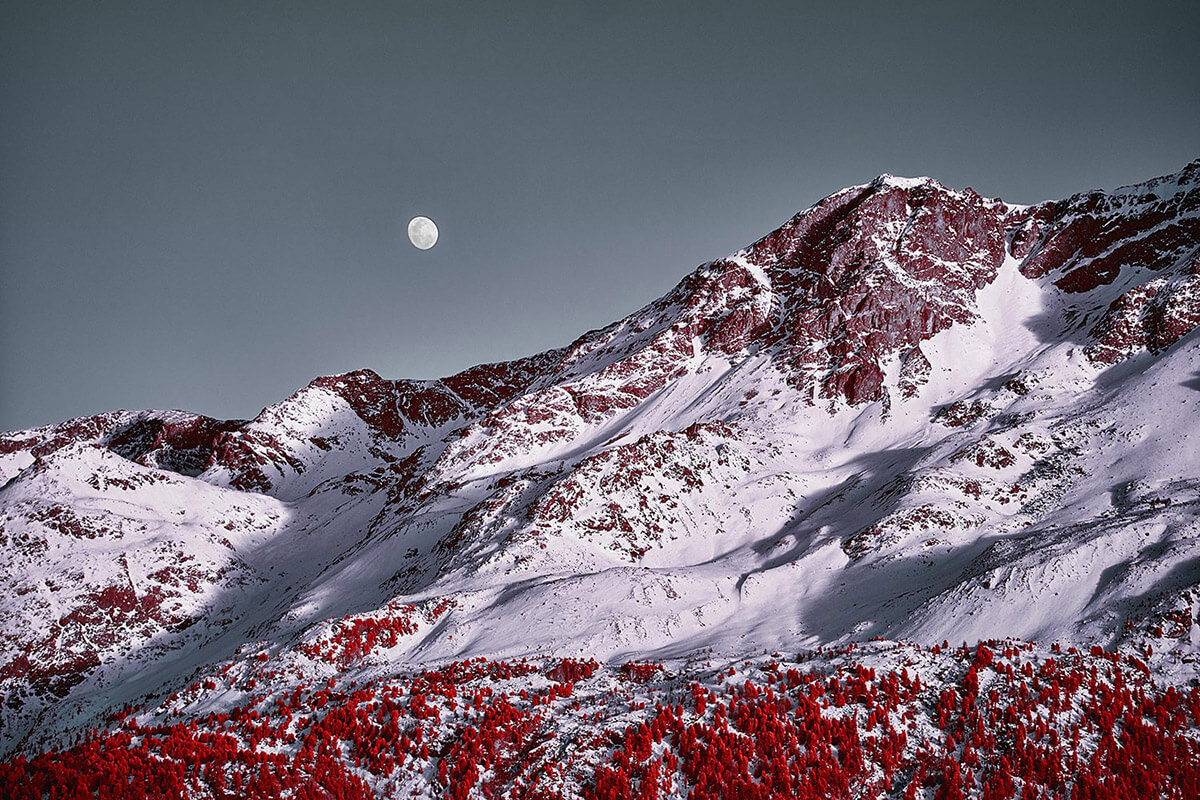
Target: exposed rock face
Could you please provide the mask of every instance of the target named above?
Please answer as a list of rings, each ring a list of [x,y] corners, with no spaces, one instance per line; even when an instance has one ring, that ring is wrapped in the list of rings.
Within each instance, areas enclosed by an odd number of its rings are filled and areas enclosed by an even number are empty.
[[[1112,302],[1090,333],[1094,340],[1087,347],[1085,352],[1094,363],[1105,365],[1114,364],[1138,352],[1147,350],[1156,354],[1165,350],[1200,325],[1200,249],[1194,248],[1175,264],[1125,292]]]
[[[106,440],[108,448],[122,457],[141,464],[189,476],[197,476],[213,465],[221,435],[237,431],[244,425],[244,421],[220,421],[202,416],[173,415],[167,418],[159,416],[142,416],[127,425],[114,429]]]
[[[1014,254],[1023,258],[1022,273],[1035,278],[1055,273],[1055,285],[1067,293],[1083,293],[1114,282],[1119,274],[1139,269],[1158,270],[1170,267],[1176,260],[1195,247],[1200,233],[1200,158],[1176,175],[1160,178],[1111,194],[1098,191],[1077,195],[1065,201],[1035,205],[1012,234]]]
[[[1008,207],[997,201],[988,201],[971,191],[952,192],[931,179],[917,182],[882,176],[869,186],[840,192],[799,215],[753,245],[744,253],[745,260],[763,270],[780,299],[779,356],[796,384],[815,383],[820,398],[840,398],[853,405],[881,399],[883,391],[883,362],[897,352],[910,349],[955,323],[968,323],[975,319],[974,296],[977,289],[992,282],[1003,259]]]
[[[96,722],[113,706],[174,691],[203,663],[239,670],[253,650],[286,660],[279,673],[342,677],[352,663],[382,670],[443,659],[545,653],[627,656],[710,646],[730,654],[882,636],[931,641],[1011,636],[1155,649],[1158,667],[1195,653],[1200,631],[1192,625],[1200,548],[1200,442],[1193,441],[1200,353],[1200,161],[1180,173],[1131,187],[1022,208],[922,179],[884,177],[826,198],[743,250],[697,268],[661,299],[560,349],[431,381],[388,380],[367,369],[318,379],[249,420],[222,421],[180,411],[115,412],[0,436],[0,693],[0,734],[5,748],[30,747]]]
[[[899,387],[901,395],[906,398],[913,397],[920,391],[920,387],[927,383],[933,366],[918,346],[909,350],[902,358],[899,380]]]

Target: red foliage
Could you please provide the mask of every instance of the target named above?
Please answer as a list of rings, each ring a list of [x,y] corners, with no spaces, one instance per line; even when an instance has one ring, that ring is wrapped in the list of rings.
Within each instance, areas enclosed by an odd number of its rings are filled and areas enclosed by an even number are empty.
[[[691,672],[686,680],[670,676],[657,664],[630,662],[615,668],[569,658],[539,666],[530,662],[464,661],[401,678],[281,690],[225,713],[156,724],[142,723],[129,709],[113,718],[117,726],[70,748],[0,763],[0,795],[17,800],[52,798],[365,798],[384,792],[391,796],[610,800],[685,797],[695,800],[722,798],[1051,798],[1102,800],[1134,797],[1185,798],[1200,796],[1200,689],[1157,688],[1133,660],[1096,648],[1088,655],[1056,648],[1041,657],[1011,643],[990,643],[936,653],[902,645],[894,651],[907,663],[935,664],[960,676],[955,681],[928,686],[906,668],[878,670],[859,661],[855,647],[801,654],[793,664],[772,660]]]
[[[346,617],[336,624],[333,636],[300,646],[300,651],[310,658],[345,667],[358,663],[377,648],[391,648],[398,644],[400,637],[414,634],[418,628],[418,617],[423,616],[426,622],[432,623],[453,606],[455,602],[446,598],[424,606],[423,612],[419,614],[416,606],[409,604],[390,603],[378,612],[358,617]]]

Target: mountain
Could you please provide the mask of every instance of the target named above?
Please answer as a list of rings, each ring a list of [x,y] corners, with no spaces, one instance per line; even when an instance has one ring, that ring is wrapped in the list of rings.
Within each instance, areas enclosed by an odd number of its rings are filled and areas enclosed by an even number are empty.
[[[1047,669],[1086,714],[1046,726],[1076,746],[1045,759],[1095,759],[1100,789],[1148,778],[1112,776],[1103,738],[1078,736],[1088,712],[1103,718],[1137,684],[1151,733],[1181,759],[1158,764],[1156,791],[1184,791],[1200,715],[1200,673],[1200,174],[1200,159],[1173,176],[1025,207],[921,179],[885,176],[827,197],[744,249],[694,270],[664,297],[564,348],[431,381],[387,380],[368,369],[319,379],[250,420],[219,420],[181,411],[119,411],[0,436],[0,733],[11,790],[112,762],[150,782],[178,755],[162,742],[230,736],[224,769],[177,790],[190,796],[254,794],[312,793],[630,796],[705,792],[681,745],[729,702],[728,720],[768,688],[808,720],[838,759],[862,745],[866,767],[813,757],[806,783],[836,794],[1004,796],[999,759],[1014,770],[1012,734],[992,736],[992,761],[971,763],[1025,687],[1052,713],[1062,700],[1038,694]],[[831,733],[822,717],[885,695],[908,731]],[[321,748],[400,696],[383,740],[408,754]],[[760,742],[744,778],[760,787],[775,751]],[[1083,790],[1085,778],[1041,778],[1042,797]],[[640,724],[660,729],[638,758],[621,754]],[[946,691],[973,703],[942,709]],[[510,750],[478,750],[498,737]]]

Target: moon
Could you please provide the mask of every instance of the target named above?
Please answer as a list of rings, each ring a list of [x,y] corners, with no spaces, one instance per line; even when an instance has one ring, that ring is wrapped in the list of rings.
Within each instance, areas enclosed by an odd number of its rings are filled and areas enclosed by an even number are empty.
[[[438,228],[432,220],[424,216],[416,216],[408,224],[408,236],[412,244],[420,250],[427,250],[433,247],[438,239]]]

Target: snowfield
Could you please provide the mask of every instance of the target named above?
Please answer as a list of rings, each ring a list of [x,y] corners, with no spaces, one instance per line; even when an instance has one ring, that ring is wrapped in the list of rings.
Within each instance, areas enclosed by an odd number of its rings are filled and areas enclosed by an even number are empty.
[[[1171,177],[1033,206],[1012,206],[930,180],[886,177],[829,196],[741,251],[698,268],[662,299],[561,349],[432,381],[387,380],[368,370],[318,379],[252,420],[217,420],[181,411],[121,411],[0,436],[0,745],[7,796],[43,797],[56,785],[82,796],[687,797],[1196,797],[1200,703],[1200,160]]]

